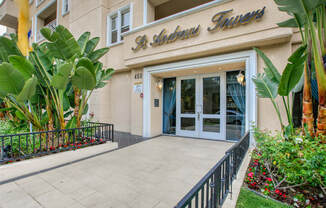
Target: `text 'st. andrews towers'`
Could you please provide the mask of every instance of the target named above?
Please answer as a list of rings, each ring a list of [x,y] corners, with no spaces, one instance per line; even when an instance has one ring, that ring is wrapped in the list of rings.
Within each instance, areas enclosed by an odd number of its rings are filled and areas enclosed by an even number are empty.
[[[212,33],[217,31],[219,29],[224,29],[231,28],[235,27],[239,25],[244,25],[249,23],[254,20],[259,21],[264,15],[266,7],[262,7],[264,8],[242,14],[233,16],[229,16],[233,9],[222,11],[217,13],[213,16],[211,20],[214,25],[213,27],[208,27],[207,30]],[[153,36],[153,40],[150,44],[151,47],[161,46],[162,45],[172,43],[178,40],[183,40],[195,37],[199,35],[201,30],[201,26],[199,25],[191,28],[185,29],[181,29],[181,26],[178,25],[173,32],[169,34],[166,29],[162,29],[160,33]],[[135,40],[137,46],[131,48],[135,53],[141,49],[146,49],[148,46],[148,40],[147,35],[140,35]]]

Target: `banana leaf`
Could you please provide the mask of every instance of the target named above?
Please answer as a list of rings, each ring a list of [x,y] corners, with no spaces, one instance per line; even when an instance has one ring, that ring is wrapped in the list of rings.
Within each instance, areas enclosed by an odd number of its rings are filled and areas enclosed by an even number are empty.
[[[94,37],[96,38],[93,38],[87,42],[86,47],[84,53],[85,54],[87,55],[94,51],[94,50],[98,44],[100,40],[100,38],[98,37]]]
[[[64,26],[60,25],[58,26],[57,26],[55,31],[50,35],[49,34],[48,28],[44,28],[40,30],[42,34],[46,39],[50,41],[45,43],[51,54],[55,57],[64,60],[68,60],[72,57],[76,55],[81,53],[81,50],[78,44],[78,43],[70,32]]]
[[[0,65],[0,91],[6,94],[10,93],[16,95],[17,95],[20,93],[24,86],[24,78],[22,74],[10,64],[5,62],[1,64]]]
[[[94,75],[86,68],[82,66],[81,66],[77,68],[77,69],[74,76],[72,78],[72,84],[78,88],[81,89],[93,90],[96,86],[96,79]]]
[[[29,60],[22,56],[12,55],[10,56],[9,57],[9,61],[23,76],[25,81],[31,78],[35,70],[33,65]]]
[[[72,64],[68,63],[64,64],[63,64],[58,67],[58,71],[53,77],[51,81],[51,85],[58,89],[66,89],[67,85],[69,81],[69,77],[71,72],[73,68]]]
[[[24,86],[22,90],[17,97],[17,101],[22,102],[24,102],[32,98],[36,91],[36,87],[38,82],[36,77],[32,77],[26,81]]]
[[[22,55],[17,46],[15,41],[9,39],[3,36],[0,36],[0,65],[3,62],[9,62],[8,57],[11,55],[15,55],[22,56]]]
[[[269,77],[264,74],[259,74],[254,78],[252,79],[256,86],[256,90],[257,94],[260,98],[267,98],[274,99],[277,97],[278,93],[278,84],[272,81]]]
[[[80,36],[80,37],[77,42],[78,42],[79,45],[81,50],[81,54],[84,54],[87,44],[89,40],[90,34],[90,32],[86,32],[84,33]]]

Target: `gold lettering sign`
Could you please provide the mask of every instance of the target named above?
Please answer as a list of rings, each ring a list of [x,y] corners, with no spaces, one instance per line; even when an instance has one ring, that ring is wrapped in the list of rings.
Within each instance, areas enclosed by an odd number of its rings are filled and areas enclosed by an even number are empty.
[[[160,45],[172,43],[178,40],[184,40],[186,39],[195,37],[199,35],[200,31],[200,24],[199,26],[188,29],[180,30],[181,26],[177,26],[173,33],[169,34],[168,34],[166,29],[163,29],[160,33],[153,36],[153,41],[149,44],[153,47],[160,46]],[[143,36],[138,36],[135,41],[137,45],[137,46],[131,49],[135,52],[141,49],[145,49],[147,48],[148,40],[146,35],[141,35]]]
[[[262,18],[265,12],[266,7],[262,7],[264,8],[243,14],[232,16],[230,18],[229,14],[234,10],[232,9],[216,13],[212,18],[213,27],[209,27],[206,29],[210,32],[214,32],[220,29],[232,28],[238,25],[242,25],[247,24],[254,20],[258,21]],[[163,29],[160,33],[153,36],[153,40],[150,44],[151,47],[155,47],[160,46],[166,44],[172,43],[178,40],[184,40],[190,38],[197,37],[200,33],[200,25],[196,26],[198,27],[194,27],[187,29],[182,30],[180,26],[177,26],[173,33],[168,34],[167,30]],[[148,39],[146,35],[142,35],[135,38],[136,47],[131,47],[132,51],[136,52],[142,49],[146,49],[148,46]]]
[[[266,6],[261,9],[258,9],[258,10],[235,16],[229,17],[226,15],[233,11],[233,9],[228,10],[220,12],[219,12],[212,17],[212,22],[216,25],[213,27],[208,27],[208,31],[210,32],[214,32],[220,28],[220,29],[231,28],[236,26],[240,24],[248,24],[250,21],[255,20],[259,20],[264,16]]]

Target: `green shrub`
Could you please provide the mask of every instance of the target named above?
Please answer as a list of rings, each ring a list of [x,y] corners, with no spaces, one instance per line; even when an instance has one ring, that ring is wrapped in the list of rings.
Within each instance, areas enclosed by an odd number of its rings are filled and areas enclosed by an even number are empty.
[[[12,121],[6,120],[0,120],[0,136],[3,135],[10,135],[20,133],[26,133],[30,131],[27,123],[13,123]]]
[[[320,139],[316,138],[314,139],[310,137],[300,136],[291,136],[286,139],[279,133],[273,135],[269,132],[256,131],[255,136],[257,143],[257,152],[253,154],[254,159],[257,159],[267,167],[269,174],[273,173],[274,178],[279,182],[283,181],[280,186],[293,186],[307,185],[320,188],[325,188],[326,182],[326,144],[320,143]]]

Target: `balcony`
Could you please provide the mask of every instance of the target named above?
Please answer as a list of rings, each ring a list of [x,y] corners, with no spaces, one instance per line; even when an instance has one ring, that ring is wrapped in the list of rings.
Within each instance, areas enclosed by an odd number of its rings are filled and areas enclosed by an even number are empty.
[[[190,0],[186,1],[170,0],[148,0],[148,13],[151,14],[148,19],[148,22],[156,21],[167,17],[176,14],[193,8],[213,1],[215,0]]]
[[[18,9],[16,6],[14,1],[12,0],[4,0],[4,1],[0,6],[0,24],[14,29],[17,29],[18,25],[18,21],[17,19],[18,13]]]
[[[42,12],[38,14],[37,15],[35,23],[35,27],[34,29],[36,32],[34,41],[37,42],[41,41],[44,39],[40,32],[41,29],[45,27],[51,29],[52,31],[55,30],[55,29],[57,25],[57,1],[54,1],[54,2],[47,6],[46,9],[42,10]]]
[[[54,31],[57,26],[57,20],[55,19],[40,29],[44,28],[48,28],[53,31]],[[44,38],[40,32],[40,31],[39,29],[36,36],[36,41],[39,42],[37,41],[42,41]]]

